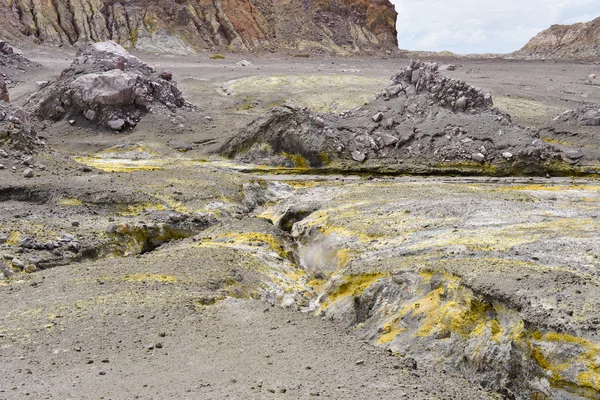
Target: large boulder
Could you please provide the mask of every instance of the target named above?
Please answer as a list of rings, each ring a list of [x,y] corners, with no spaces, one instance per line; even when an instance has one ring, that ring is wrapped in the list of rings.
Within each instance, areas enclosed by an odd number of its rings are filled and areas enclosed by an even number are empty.
[[[29,102],[30,109],[37,118],[56,120],[66,119],[91,123],[117,130],[135,126],[146,112],[172,112],[178,109],[193,110],[193,106],[185,100],[175,81],[165,78],[164,74],[160,74],[147,64],[129,53],[122,47],[114,42],[94,43],[80,50],[72,64],[56,79],[40,90]],[[115,125],[116,120],[123,120],[122,124]]]

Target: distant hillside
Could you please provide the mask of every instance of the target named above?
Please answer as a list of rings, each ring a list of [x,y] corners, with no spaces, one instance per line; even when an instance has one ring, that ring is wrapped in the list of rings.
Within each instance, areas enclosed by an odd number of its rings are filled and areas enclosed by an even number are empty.
[[[0,37],[9,41],[30,41],[49,45],[68,46],[108,40],[114,40],[126,47],[159,52],[188,53],[204,49],[257,50],[320,51],[339,54],[347,54],[397,48],[396,11],[390,0],[132,0],[0,0]]]
[[[553,25],[548,29],[541,32],[533,38],[520,50],[514,53],[515,56],[523,57],[542,58],[600,58],[600,17],[592,21],[585,23],[579,23],[572,25]]]

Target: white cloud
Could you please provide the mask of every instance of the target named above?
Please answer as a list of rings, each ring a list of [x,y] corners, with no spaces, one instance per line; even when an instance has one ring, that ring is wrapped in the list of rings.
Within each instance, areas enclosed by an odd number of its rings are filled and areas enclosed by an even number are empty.
[[[600,16],[600,0],[417,0],[391,0],[399,14],[397,24],[399,44],[401,48],[412,50],[450,51],[462,54],[473,53],[500,53],[518,50],[532,37],[542,30],[547,29],[550,25],[559,23],[568,24],[587,21]]]

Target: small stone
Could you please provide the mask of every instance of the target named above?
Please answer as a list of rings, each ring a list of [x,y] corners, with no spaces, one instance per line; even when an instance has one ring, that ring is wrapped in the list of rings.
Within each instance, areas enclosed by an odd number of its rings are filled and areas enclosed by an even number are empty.
[[[106,372],[105,371],[101,371],[100,370],[99,375],[102,376],[106,375]]]
[[[363,360],[359,360],[358,362],[357,360],[355,364],[358,365],[364,365],[365,363],[365,361]]]
[[[478,162],[483,162],[485,159],[485,155],[481,153],[475,153],[471,155],[471,159]]]
[[[464,111],[466,108],[468,104],[468,100],[467,97],[463,97],[465,96],[461,97],[456,101],[456,108],[461,111]]]
[[[12,265],[15,267],[20,269],[24,269],[26,266],[24,262],[17,258],[13,258],[11,261]]]
[[[0,150],[0,157],[7,158],[9,155],[5,150],[1,149]]]
[[[509,152],[503,152],[501,156],[507,160],[511,160],[513,158],[513,154]]]
[[[159,342],[155,344],[154,347],[158,349],[159,349],[163,348],[163,346],[162,342]]]
[[[114,223],[110,223],[107,227],[104,233],[111,234],[116,232],[116,225]]]
[[[399,139],[394,136],[387,134],[383,134],[380,136],[382,140],[384,145],[387,146],[395,145],[398,141],[398,140]]]
[[[5,166],[2,164],[0,164],[0,170],[5,169]]]
[[[325,126],[325,120],[323,119],[324,118],[318,117],[316,118],[315,119],[315,125],[320,128],[326,127]]]
[[[366,159],[366,154],[363,153],[358,151],[355,151],[351,153],[352,159],[358,162],[364,162]]]
[[[86,165],[81,168],[82,172],[89,173],[87,172],[92,172],[93,169],[91,167]]]
[[[487,106],[493,106],[493,99],[491,94],[489,93],[484,95],[484,104]]]
[[[163,79],[169,81],[171,81],[173,76],[172,72],[168,71],[164,71],[158,76]]]
[[[569,151],[565,153],[565,157],[568,159],[573,160],[578,160],[583,157],[583,153],[579,150],[574,150],[576,151]]]
[[[72,224],[73,227],[78,227],[80,226],[80,222],[76,221],[73,221]]]
[[[76,241],[71,241],[73,242],[69,242],[66,249],[74,253],[78,253],[80,249],[80,243]]]
[[[37,90],[40,90],[48,86],[49,82],[50,81],[37,81],[36,84]]]
[[[253,65],[250,61],[246,60],[243,60],[236,63],[237,66],[245,67],[248,67]]]
[[[23,177],[28,178],[32,178],[34,175],[34,173],[32,169],[30,168],[28,168],[23,171]]]
[[[71,242],[69,241],[74,241],[76,239],[75,236],[74,236],[70,234],[63,234],[61,238],[62,241]]]
[[[372,117],[373,121],[377,123],[383,120],[384,116],[385,115],[381,112],[379,112]]]
[[[119,131],[122,130],[125,124],[125,122],[123,119],[119,118],[120,119],[109,120],[107,123],[108,127],[112,128],[111,129]]]
[[[37,271],[37,267],[31,263],[24,268],[25,272],[30,273],[36,272]]]
[[[95,111],[93,110],[87,110],[84,114],[84,116],[87,120],[92,121],[94,121],[95,120],[97,115]]]

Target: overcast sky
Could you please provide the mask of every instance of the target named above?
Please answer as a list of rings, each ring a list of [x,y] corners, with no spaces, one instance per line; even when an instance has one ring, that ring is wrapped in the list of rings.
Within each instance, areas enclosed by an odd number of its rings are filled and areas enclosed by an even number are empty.
[[[600,0],[391,0],[399,14],[397,24],[399,44],[400,48],[411,50],[450,51],[461,54],[474,53],[504,53],[519,50],[532,36],[554,24],[570,24],[578,22],[586,22],[600,16]]]

